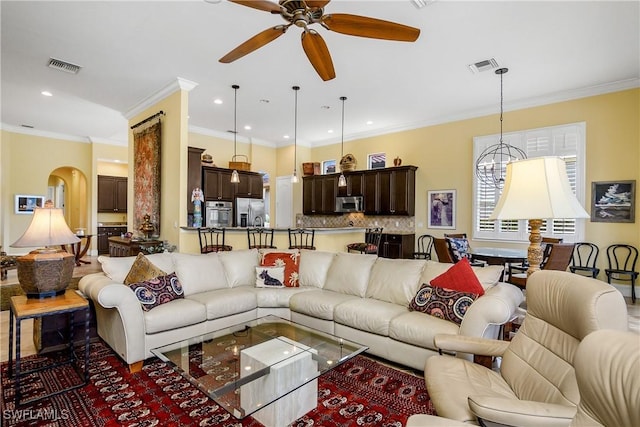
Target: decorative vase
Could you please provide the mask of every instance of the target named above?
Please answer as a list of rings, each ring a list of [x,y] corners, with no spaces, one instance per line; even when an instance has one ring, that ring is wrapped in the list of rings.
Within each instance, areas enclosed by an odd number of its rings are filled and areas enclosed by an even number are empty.
[[[402,163],[402,159],[399,157],[395,157],[397,158],[394,158],[393,163],[395,167],[396,165],[396,167],[401,165]]]
[[[340,167],[341,171],[354,171],[357,165],[357,161],[354,155],[352,154],[345,154],[340,161]]]

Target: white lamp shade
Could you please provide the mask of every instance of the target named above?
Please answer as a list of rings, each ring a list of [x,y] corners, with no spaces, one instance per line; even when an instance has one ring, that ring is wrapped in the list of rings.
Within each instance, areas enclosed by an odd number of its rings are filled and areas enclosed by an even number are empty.
[[[530,159],[516,161],[507,164],[505,186],[497,205],[489,219],[515,220],[520,219],[534,219],[589,218],[588,214],[577,199],[571,189],[564,161],[558,157],[538,157]]]
[[[10,246],[13,247],[36,247],[61,245],[79,242],[80,240],[69,228],[64,218],[62,209],[58,208],[48,208],[35,208],[32,220],[28,228],[20,238]]]

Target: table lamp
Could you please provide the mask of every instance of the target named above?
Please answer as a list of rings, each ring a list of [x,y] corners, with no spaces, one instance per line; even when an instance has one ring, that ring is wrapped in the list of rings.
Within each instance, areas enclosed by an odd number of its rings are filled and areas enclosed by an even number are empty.
[[[544,219],[576,218],[589,218],[588,214],[580,204],[572,190],[567,176],[565,163],[560,157],[539,157],[530,159],[514,161],[507,164],[505,186],[496,207],[488,219],[513,220],[527,219],[530,227],[528,258],[529,267],[527,271],[527,277],[540,268],[543,252],[541,242],[540,227]]]
[[[10,246],[20,248],[45,246],[42,248],[34,250],[28,254],[17,258],[17,272],[20,285],[28,298],[42,298],[63,294],[71,280],[75,263],[75,259],[73,255],[61,249],[59,245],[75,243],[81,241],[69,228],[64,218],[62,209],[53,207],[52,201],[47,201],[44,208],[35,208],[32,220],[28,228],[22,236]]]

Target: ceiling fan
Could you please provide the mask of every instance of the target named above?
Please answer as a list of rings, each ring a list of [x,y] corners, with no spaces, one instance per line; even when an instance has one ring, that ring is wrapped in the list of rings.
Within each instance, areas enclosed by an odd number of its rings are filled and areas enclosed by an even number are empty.
[[[257,34],[223,56],[219,61],[223,63],[230,63],[252,52],[274,40],[284,34],[291,25],[305,29],[301,36],[303,49],[312,65],[321,78],[325,81],[335,78],[335,71],[329,51],[324,40],[317,31],[308,26],[318,23],[329,30],[348,35],[388,40],[412,42],[416,40],[420,33],[419,29],[396,23],[379,19],[349,14],[324,14],[324,8],[331,0],[281,0],[277,3],[266,0],[228,0],[234,3],[279,15],[288,23],[272,27]]]

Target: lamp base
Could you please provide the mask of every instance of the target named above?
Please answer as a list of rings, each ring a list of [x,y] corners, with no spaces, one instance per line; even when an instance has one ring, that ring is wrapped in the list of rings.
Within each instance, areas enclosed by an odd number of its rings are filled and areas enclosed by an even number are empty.
[[[530,234],[529,238],[530,244],[528,248],[528,260],[529,266],[527,272],[527,277],[536,271],[540,270],[540,265],[543,258],[541,242],[542,241],[542,237],[540,233],[541,226],[543,221],[540,219],[529,219]]]
[[[19,283],[27,298],[46,298],[60,295],[65,292],[72,278],[73,272],[75,265],[75,259],[73,255],[62,250],[58,249],[47,248],[33,251],[26,255],[17,258],[17,270]]]

